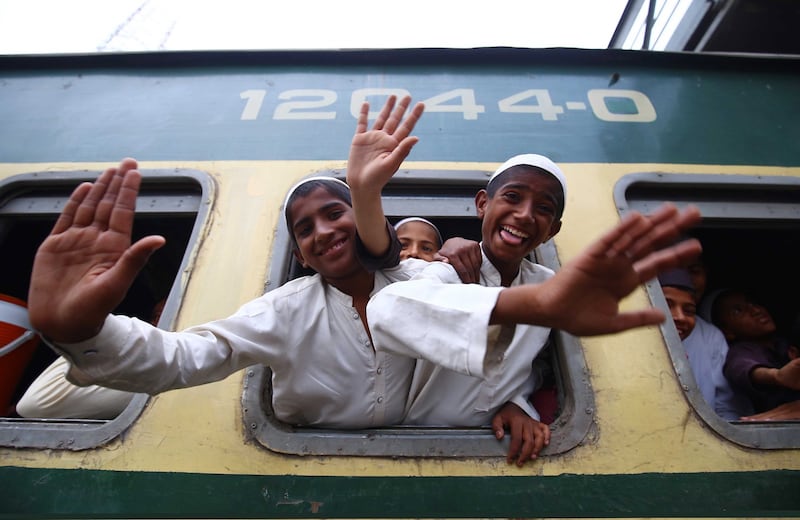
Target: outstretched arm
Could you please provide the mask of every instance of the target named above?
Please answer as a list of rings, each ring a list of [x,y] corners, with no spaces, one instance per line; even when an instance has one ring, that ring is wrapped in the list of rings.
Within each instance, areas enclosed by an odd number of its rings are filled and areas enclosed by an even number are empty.
[[[586,336],[613,333],[637,327],[661,323],[664,319],[664,313],[654,308],[622,313],[619,309],[619,302],[640,285],[656,276],[660,271],[678,266],[697,256],[701,250],[699,242],[693,239],[669,246],[682,233],[700,220],[700,212],[692,206],[681,213],[673,204],[666,204],[650,216],[633,213],[566,265],[550,279],[540,285],[512,287],[501,292],[491,317],[491,323],[528,323],[567,331],[575,335]]]
[[[511,287],[487,287],[474,284],[444,284],[435,275],[436,263],[411,280],[391,284],[373,296],[367,308],[371,332],[376,349],[427,360],[448,369],[482,378],[500,366],[503,352],[490,350],[487,345],[487,324],[529,324],[558,329],[580,336],[602,335],[662,322],[665,316],[659,309],[649,308],[624,313],[619,310],[620,301],[643,283],[655,277],[659,271],[680,265],[697,256],[701,249],[698,241],[692,240],[665,247],[700,220],[699,210],[692,207],[680,213],[673,205],[667,204],[649,217],[633,213],[545,282]],[[397,315],[405,315],[406,319],[398,323]],[[402,326],[413,319],[414,327]]]
[[[38,249],[34,262],[28,300],[30,321],[35,329],[51,340],[62,343],[72,343],[91,338],[99,332],[107,316],[123,299],[128,289],[152,253],[164,244],[164,237],[148,236],[131,245],[131,240],[136,200],[141,180],[135,159],[124,159],[117,168],[109,168],[93,183],[83,183],[75,189],[50,234]]]
[[[351,144],[347,168],[347,182],[351,189],[353,205],[358,233],[368,252],[377,257],[382,256],[389,248],[390,237],[387,232],[385,216],[382,208],[381,193],[383,188],[400,166],[418,140],[410,134],[424,110],[423,103],[417,103],[405,119],[403,117],[411,101],[409,96],[402,98],[395,109],[396,97],[390,95],[373,126],[372,130],[368,130],[369,103],[363,102],[359,116],[356,131]]]

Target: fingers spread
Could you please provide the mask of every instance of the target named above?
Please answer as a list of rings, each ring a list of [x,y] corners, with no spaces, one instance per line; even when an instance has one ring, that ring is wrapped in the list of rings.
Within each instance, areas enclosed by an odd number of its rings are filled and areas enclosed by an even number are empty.
[[[387,100],[377,118],[373,126],[373,130],[382,130],[393,109],[396,102],[396,95],[390,95]],[[365,129],[366,131],[366,124]]]
[[[368,127],[369,103],[364,101],[361,106],[360,112],[358,117],[356,129],[356,134],[366,133]]]
[[[119,183],[113,204],[110,208],[108,222],[108,229],[123,233],[130,234],[132,229],[135,215],[136,201],[141,181],[141,176],[137,170],[129,170],[124,178],[120,178]]]
[[[394,134],[400,123],[409,105],[411,100],[410,96],[404,96],[400,101],[396,108],[392,112],[385,124],[384,129],[389,135]],[[400,136],[398,139],[402,139]]]
[[[73,224],[80,227],[85,227],[90,225],[94,222],[97,205],[104,197],[110,183],[117,172],[117,168],[108,168],[101,174],[95,182],[91,184],[91,188],[82,200],[79,206],[76,210]]]
[[[686,264],[695,258],[701,253],[702,249],[700,242],[695,239],[690,239],[652,253],[638,262],[634,263],[634,269],[637,273],[642,283],[655,277],[659,272]]]
[[[86,182],[81,184],[75,189],[66,203],[50,234],[57,234],[66,231],[74,222],[76,212],[89,192],[93,188],[91,183]]]

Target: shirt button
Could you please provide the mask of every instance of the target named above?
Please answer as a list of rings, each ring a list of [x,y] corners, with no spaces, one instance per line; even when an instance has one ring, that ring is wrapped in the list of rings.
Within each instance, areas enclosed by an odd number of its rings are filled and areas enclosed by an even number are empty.
[[[357,313],[353,313],[352,317],[356,320],[359,319],[359,315]]]
[[[380,403],[384,402],[383,401],[383,397],[381,396],[377,398],[377,402]]]
[[[377,374],[382,374],[382,367],[378,367],[377,370]]]

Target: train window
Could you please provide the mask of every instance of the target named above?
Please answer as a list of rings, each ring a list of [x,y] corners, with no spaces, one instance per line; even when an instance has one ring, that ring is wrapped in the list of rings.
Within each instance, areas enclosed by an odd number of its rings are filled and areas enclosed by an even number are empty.
[[[634,209],[647,214],[664,201],[672,201],[680,206],[691,204],[698,206],[703,214],[703,222],[692,233],[703,245],[703,259],[708,271],[707,295],[720,288],[739,288],[751,291],[767,306],[775,319],[780,334],[797,334],[800,305],[796,296],[800,287],[796,267],[800,261],[800,179],[793,177],[773,177],[741,175],[637,173],[623,177],[615,187],[615,199],[621,214]],[[662,329],[676,374],[687,400],[706,424],[724,438],[743,446],[766,449],[800,448],[800,421],[777,421],[749,422],[722,419],[702,397],[676,329],[669,319]],[[669,313],[662,290],[656,282],[649,282],[647,288],[652,301]]]
[[[277,420],[272,412],[269,368],[253,365],[246,372],[243,400],[244,418],[249,435],[268,448],[278,452],[305,455],[344,455],[410,457],[506,457],[507,444],[497,442],[489,427],[469,428],[443,428],[402,426],[352,431],[328,430],[294,427]],[[480,223],[475,214],[474,197],[479,189],[485,187],[490,171],[400,171],[383,191],[384,210],[392,223],[406,216],[422,216],[435,223],[444,237],[459,236],[480,241]],[[593,429],[594,402],[581,345],[577,339],[566,334],[553,333],[552,347],[544,352],[554,369],[554,385],[548,389],[555,408],[551,442],[541,454],[550,455],[566,452],[582,442]],[[286,230],[285,222],[278,225],[267,287],[269,291],[300,273],[291,253],[292,242]],[[535,251],[536,261],[555,270],[559,265],[555,247],[549,242]],[[322,173],[342,178],[343,172],[329,171]]]
[[[197,241],[202,224],[205,220],[208,205],[203,203],[210,195],[211,179],[201,172],[182,170],[159,171],[151,170],[144,175],[137,205],[137,214],[134,225],[134,239],[151,234],[159,234],[167,238],[166,245],[152,256],[117,311],[158,323],[161,328],[172,328],[183,292],[186,277],[177,275],[190,269],[191,252]],[[22,418],[16,412],[16,404],[31,382],[58,357],[52,350],[34,340],[1,358],[4,409],[0,413],[0,446],[35,448],[85,449],[100,445],[116,437],[131,425],[144,408],[149,396],[131,393],[122,403],[122,410],[118,415],[101,419],[67,418]],[[6,179],[0,186],[0,247],[3,253],[3,268],[0,272],[0,291],[6,300],[25,304],[35,250],[49,232],[73,188],[81,182],[95,180],[93,172],[38,172],[19,175]]]

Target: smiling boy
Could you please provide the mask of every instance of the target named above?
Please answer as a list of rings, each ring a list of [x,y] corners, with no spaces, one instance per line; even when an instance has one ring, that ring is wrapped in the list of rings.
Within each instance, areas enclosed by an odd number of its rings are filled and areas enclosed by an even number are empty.
[[[557,234],[560,229],[566,192],[566,180],[559,167],[543,155],[527,154],[511,158],[497,169],[485,189],[480,190],[475,197],[477,213],[481,221],[483,261],[480,270],[480,285],[488,287],[506,287],[541,283],[554,275],[550,269],[532,262],[526,258],[534,249]],[[547,425],[540,422],[538,413],[527,399],[539,383],[532,373],[532,361],[548,341],[550,331],[548,327],[520,325],[494,326],[488,329],[488,350],[493,350],[498,343],[507,343],[501,368],[481,378],[452,371],[430,361],[419,361],[416,368],[404,423],[449,426],[480,426],[489,424],[498,410],[509,401],[534,419],[528,426],[532,428],[533,444],[525,447],[516,461],[520,464],[536,455],[549,441],[550,433]],[[414,279],[427,281],[416,301],[394,298],[391,291],[379,293],[368,308],[377,347],[392,350],[394,343],[384,332],[388,327],[386,312],[410,317],[407,326],[429,310],[425,304],[419,305],[440,284],[459,284],[460,280],[454,268],[446,264],[436,263],[427,268]],[[502,428],[494,424],[498,437],[502,435]]]

